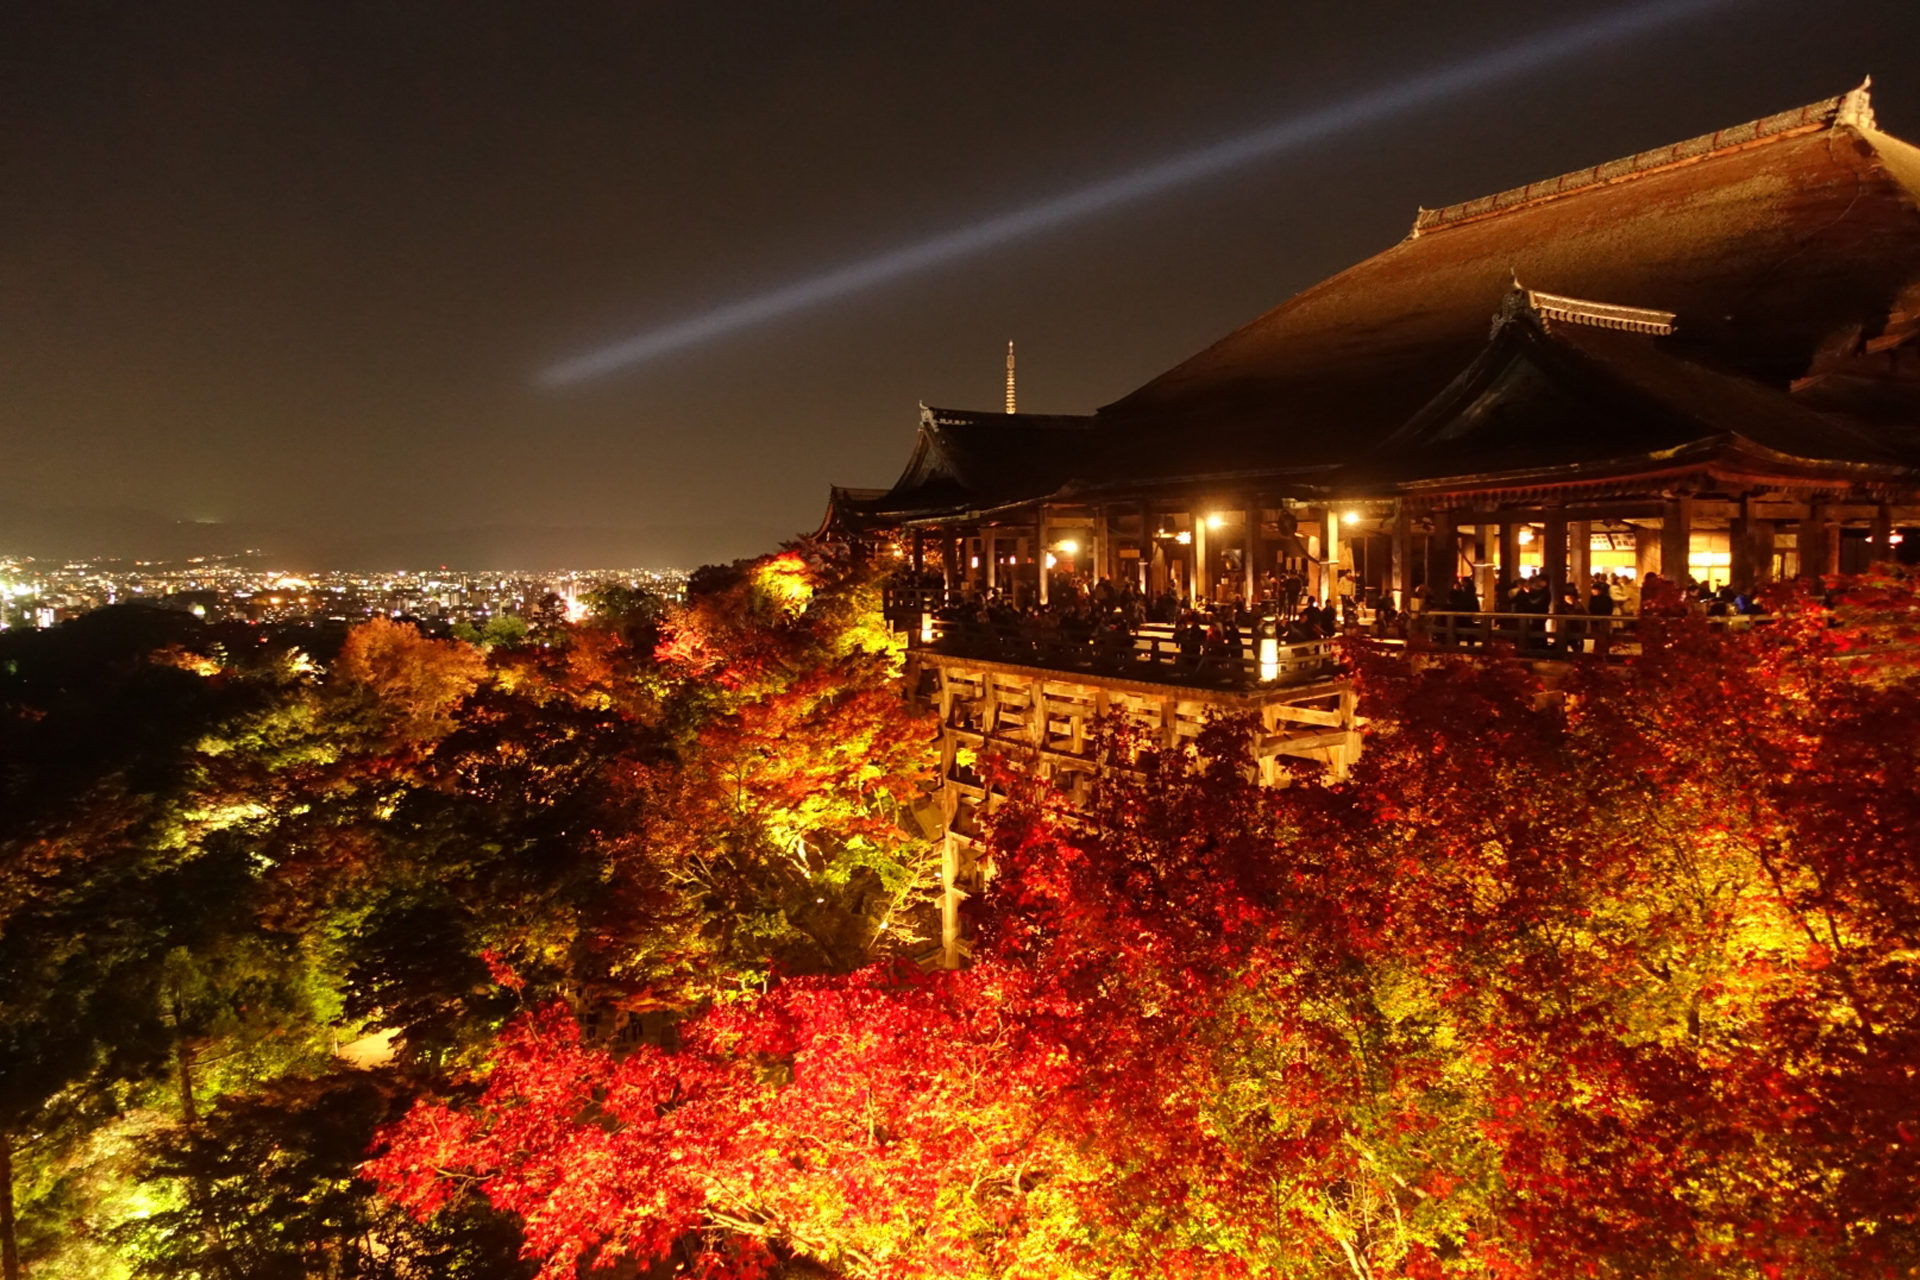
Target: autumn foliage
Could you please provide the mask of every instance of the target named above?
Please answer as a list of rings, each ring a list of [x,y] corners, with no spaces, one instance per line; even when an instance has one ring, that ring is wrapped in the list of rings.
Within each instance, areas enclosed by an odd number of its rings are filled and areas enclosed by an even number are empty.
[[[1173,757],[1110,727],[1108,772],[1085,815],[1010,777],[992,832],[994,880],[971,909],[977,961],[961,973],[923,973],[900,957],[845,973],[782,977],[687,1012],[671,1042],[627,1047],[596,1040],[564,1002],[545,1001],[510,1021],[459,1092],[423,1103],[389,1132],[366,1170],[393,1198],[427,1216],[475,1192],[525,1221],[527,1250],[553,1278],[629,1256],[709,1275],[1386,1277],[1907,1276],[1920,1264],[1920,1004],[1913,997],[1920,954],[1920,696],[1909,649],[1920,607],[1901,583],[1859,585],[1833,609],[1783,593],[1771,623],[1736,635],[1654,609],[1639,657],[1540,671],[1513,661],[1356,652],[1369,740],[1353,776],[1261,790],[1247,781],[1242,725],[1215,724],[1194,756]],[[803,677],[702,727],[701,750],[735,789],[705,787],[699,823],[745,818],[772,840],[818,838],[804,793],[887,795],[850,753],[776,764],[743,749],[811,723],[828,691]],[[674,662],[713,662],[724,620],[688,617],[668,642]],[[747,693],[780,664],[747,646],[747,666],[713,696]],[[877,837],[854,821],[833,829],[844,846]]]

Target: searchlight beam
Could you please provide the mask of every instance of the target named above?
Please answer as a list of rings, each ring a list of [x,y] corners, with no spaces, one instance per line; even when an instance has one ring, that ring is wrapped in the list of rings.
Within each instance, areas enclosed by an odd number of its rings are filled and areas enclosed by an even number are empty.
[[[1331,138],[1448,98],[1482,90],[1558,63],[1589,49],[1622,41],[1741,2],[1737,0],[1654,0],[1533,35],[1473,59],[1416,76],[1124,174],[742,299],[700,312],[555,363],[540,372],[541,384],[563,388],[638,365],[874,288]]]

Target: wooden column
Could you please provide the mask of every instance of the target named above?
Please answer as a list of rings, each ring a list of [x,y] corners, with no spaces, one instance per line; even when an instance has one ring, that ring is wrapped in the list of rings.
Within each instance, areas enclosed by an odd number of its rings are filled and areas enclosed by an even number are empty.
[[[1498,576],[1505,578],[1510,588],[1517,586],[1521,579],[1521,555],[1518,535],[1522,523],[1510,518],[1502,521],[1498,527],[1499,548],[1498,555]]]
[[[1093,545],[1091,550],[1090,575],[1095,584],[1104,579],[1109,579],[1113,576],[1111,564],[1112,552],[1107,509],[1103,503],[1096,506],[1092,535]]]
[[[924,540],[922,531],[916,527],[911,534],[911,566],[916,576],[915,586],[916,592],[920,586],[918,579],[924,570]]]
[[[1730,558],[1729,581],[1737,591],[1751,590],[1760,581],[1755,561],[1754,522],[1751,517],[1752,499],[1743,497],[1740,502],[1740,515],[1730,522],[1729,535],[1729,548]]]
[[[1872,519],[1869,542],[1869,562],[1874,563],[1891,562],[1894,558],[1891,540],[1892,528],[1892,517],[1890,505],[1883,503],[1878,506]]]
[[[1204,516],[1196,511],[1189,515],[1192,529],[1191,554],[1189,567],[1190,589],[1190,603],[1196,606],[1211,601],[1211,578],[1209,562],[1208,530]]]
[[[1475,589],[1483,611],[1492,611],[1496,573],[1495,558],[1497,553],[1496,540],[1496,526],[1489,524],[1481,524],[1475,530],[1475,568],[1474,577]]]
[[[1410,514],[1402,501],[1396,505],[1392,536],[1392,591],[1395,607],[1404,610],[1412,589],[1410,560],[1411,547]]]
[[[1049,574],[1047,564],[1048,548],[1046,511],[1043,505],[1038,510],[1035,521],[1035,547],[1033,559],[1037,575],[1037,600],[1040,605],[1045,606],[1049,598]]]
[[[1549,592],[1551,612],[1558,613],[1565,611],[1562,600],[1568,581],[1567,563],[1568,549],[1568,524],[1563,509],[1549,509],[1546,514],[1543,547],[1543,572]]]
[[[997,588],[998,578],[996,529],[989,525],[982,528],[982,555],[985,572],[985,583],[987,591],[991,593]]]
[[[1832,527],[1827,505],[1819,502],[1811,502],[1808,509],[1808,516],[1799,523],[1796,540],[1800,577],[1817,577],[1838,573],[1838,540]]]
[[[1660,539],[1660,564],[1659,571],[1664,579],[1684,588],[1690,576],[1690,547],[1693,500],[1687,496],[1667,500],[1663,505]]]
[[[1591,586],[1591,523],[1586,521],[1574,521],[1568,525],[1569,555],[1569,579],[1576,586],[1580,599],[1584,602],[1589,594]]]
[[[1151,567],[1154,550],[1156,543],[1152,509],[1149,502],[1143,501],[1137,504],[1140,525],[1138,573],[1141,592],[1150,594],[1152,590]]]
[[[1323,568],[1320,578],[1318,594],[1321,606],[1325,607],[1334,603],[1338,595],[1338,575],[1342,563],[1340,514],[1332,504],[1322,509],[1322,553]]]
[[[1457,516],[1453,511],[1436,512],[1433,518],[1433,530],[1428,540],[1426,574],[1430,610],[1445,607],[1445,593],[1450,592],[1457,573],[1458,555]]]
[[[1243,557],[1243,601],[1248,610],[1252,609],[1258,597],[1257,576],[1260,570],[1261,520],[1261,505],[1257,496],[1251,496],[1247,499],[1245,515],[1246,524]]]
[[[956,540],[953,536],[944,534],[940,538],[941,546],[942,576],[943,582],[943,595],[946,600],[952,600],[956,594],[957,585],[955,577],[955,554],[954,547]]]

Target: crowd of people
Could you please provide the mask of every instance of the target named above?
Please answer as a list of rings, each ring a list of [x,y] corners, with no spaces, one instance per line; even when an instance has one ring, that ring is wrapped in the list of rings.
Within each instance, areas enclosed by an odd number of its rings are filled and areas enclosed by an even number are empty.
[[[1300,573],[1269,573],[1258,585],[1257,602],[1249,607],[1240,593],[1210,602],[1188,603],[1169,586],[1151,595],[1132,580],[1088,579],[1058,573],[1049,580],[1049,599],[1043,605],[1026,582],[1013,592],[968,586],[953,593],[938,592],[931,580],[924,589],[943,600],[932,608],[945,649],[970,655],[1118,673],[1140,664],[1182,679],[1236,681],[1257,658],[1254,642],[1270,634],[1282,645],[1298,645],[1355,633],[1390,639],[1420,639],[1433,635],[1435,614],[1555,615],[1570,621],[1553,629],[1555,644],[1603,647],[1614,629],[1570,620],[1637,616],[1644,596],[1663,586],[1659,574],[1598,573],[1565,583],[1556,602],[1546,576],[1497,577],[1485,602],[1471,577],[1459,576],[1446,585],[1419,583],[1398,608],[1390,593],[1362,589],[1350,570],[1339,570],[1329,602],[1320,603]],[[1688,577],[1680,595],[1695,611],[1712,617],[1758,613],[1754,592],[1706,585]],[[1532,634],[1524,624],[1514,625],[1515,636]]]

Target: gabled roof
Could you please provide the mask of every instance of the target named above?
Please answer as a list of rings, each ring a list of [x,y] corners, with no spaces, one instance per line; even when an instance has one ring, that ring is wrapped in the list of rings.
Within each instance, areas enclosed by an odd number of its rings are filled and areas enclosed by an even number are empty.
[[[1699,365],[1675,353],[1681,346],[1671,332],[1620,326],[1633,309],[1555,297],[1541,304],[1540,295],[1514,290],[1481,354],[1433,400],[1387,439],[1361,471],[1400,482],[1537,472],[1547,469],[1589,470],[1648,465],[1727,450],[1797,468],[1862,467],[1897,475],[1915,461],[1861,426],[1818,413],[1775,388]]]
[[[1197,468],[1245,456],[1268,436],[1267,450],[1305,464],[1345,459],[1384,439],[1475,357],[1513,273],[1555,294],[1621,300],[1679,314],[1684,344],[1701,359],[1782,388],[1808,372],[1818,351],[1879,336],[1897,299],[1920,279],[1920,150],[1878,132],[1863,88],[1840,98],[1500,195],[1423,214],[1408,239],[1304,292],[1099,412],[1103,424],[1146,437],[1177,435]]]
[[[990,413],[923,407],[916,445],[899,480],[868,509],[873,514],[904,520],[999,508],[1048,496],[1086,467],[1095,419],[1089,416]]]

